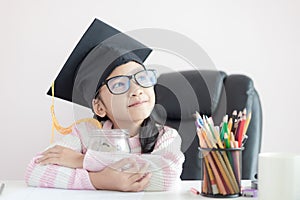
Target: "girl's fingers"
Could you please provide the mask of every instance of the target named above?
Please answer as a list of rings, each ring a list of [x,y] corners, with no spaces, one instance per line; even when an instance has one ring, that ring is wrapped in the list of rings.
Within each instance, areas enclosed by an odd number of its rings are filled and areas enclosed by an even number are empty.
[[[149,167],[149,163],[145,163],[137,173],[131,174],[133,175],[129,177],[129,178],[132,183],[138,181],[139,181],[148,175],[150,173],[147,173]]]
[[[134,191],[138,191],[137,192],[144,190],[148,185],[150,181],[150,179],[152,175],[150,173],[148,174],[138,182],[136,182],[132,184]]]
[[[55,146],[50,148],[41,154],[44,155],[50,153],[60,153],[62,148],[64,148],[58,145]]]
[[[41,163],[42,165],[42,162],[46,161],[48,159],[52,158],[56,158],[56,159],[60,157],[59,154],[55,153],[49,153],[45,154],[45,155],[41,157],[36,160],[37,163]]]
[[[51,157],[53,158],[49,158],[39,163],[42,165],[53,164],[60,165],[60,159],[59,158],[55,158]]]
[[[135,176],[137,174],[141,174],[143,177],[148,170],[149,164],[148,163],[144,163],[143,166],[138,170],[131,173],[133,173],[132,176]]]
[[[132,184],[136,182],[141,180],[144,176],[147,176],[145,174],[139,173],[135,173],[133,174],[129,177],[129,181],[131,185]]]

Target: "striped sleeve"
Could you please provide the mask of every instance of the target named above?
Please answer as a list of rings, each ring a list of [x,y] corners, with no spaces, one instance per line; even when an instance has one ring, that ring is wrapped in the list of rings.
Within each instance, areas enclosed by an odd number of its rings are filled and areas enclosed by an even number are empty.
[[[142,155],[132,154],[108,153],[89,150],[87,152],[84,160],[83,167],[89,171],[99,171],[117,161],[123,158],[130,158],[136,161],[139,167],[141,167],[148,162],[149,165],[147,172],[153,173],[152,175],[149,186],[144,190],[149,191],[164,191],[169,190],[176,189],[177,185],[180,181],[180,177],[182,170],[182,165],[184,161],[184,156],[180,149],[181,147],[181,139],[179,135],[176,130],[171,128],[165,127],[163,134],[160,134],[154,149],[151,154],[140,154]]]
[[[145,189],[148,191],[163,191],[172,190],[176,189],[181,180],[180,181],[180,176],[182,172],[182,167],[184,160],[184,155],[181,151],[181,138],[176,130],[168,127],[164,127],[164,132],[158,139],[155,146],[154,151],[150,154],[142,154],[140,157],[150,163],[150,172],[152,173],[152,177],[149,186]]]
[[[90,180],[89,177],[88,171],[84,169],[74,169],[57,165],[41,165],[36,163],[35,160],[41,156],[39,154],[31,160],[26,170],[25,175],[25,181],[28,186],[41,187],[57,188],[70,189],[87,189],[91,190],[95,189]],[[73,132],[65,136],[60,140],[49,146],[47,149],[57,145],[63,146],[74,150],[78,152],[82,152],[82,146],[78,131],[76,128],[73,128]]]

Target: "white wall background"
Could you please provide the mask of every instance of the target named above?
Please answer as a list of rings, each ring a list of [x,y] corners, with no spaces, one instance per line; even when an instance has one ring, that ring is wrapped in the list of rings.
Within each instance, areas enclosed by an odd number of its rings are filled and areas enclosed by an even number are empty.
[[[1,101],[0,108],[0,179],[22,179],[26,165],[33,155],[47,146],[50,140],[51,126],[50,106],[51,100],[45,93],[83,33],[92,21],[96,17],[112,25],[121,30],[126,31],[143,28],[159,28],[172,30],[185,35],[199,44],[208,54],[214,62],[218,69],[231,73],[241,73],[250,76],[253,80],[261,98],[263,109],[263,144],[262,151],[286,151],[300,153],[298,126],[300,109],[298,104],[300,100],[299,93],[300,80],[299,76],[300,54],[300,1],[294,0],[237,0],[177,1],[172,0],[130,1],[112,1],[89,0],[84,1],[36,0],[19,1],[15,0],[1,0],[0,7],[0,65],[1,69],[0,88]],[[62,101],[56,99],[56,112],[60,122],[66,126],[73,122],[73,106]]]

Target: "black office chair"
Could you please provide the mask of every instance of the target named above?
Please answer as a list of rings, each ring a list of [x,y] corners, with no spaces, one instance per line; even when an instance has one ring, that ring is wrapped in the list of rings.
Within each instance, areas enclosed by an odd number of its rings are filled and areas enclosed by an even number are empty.
[[[199,157],[199,145],[198,138],[196,134],[195,120],[193,114],[198,110],[202,114],[213,117],[215,124],[219,125],[222,120],[223,116],[227,114],[231,115],[234,110],[242,110],[245,108],[252,111],[252,118],[247,131],[248,139],[242,154],[242,178],[253,180],[256,173],[257,175],[258,156],[261,147],[262,125],[262,111],[259,97],[251,79],[244,75],[226,75],[223,71],[201,70],[194,70],[190,71],[175,72],[162,74],[158,79],[158,83],[155,88],[156,94],[156,101],[157,105],[154,114],[157,120],[171,127],[177,129],[182,139],[182,146],[181,148],[185,155],[185,160],[181,177],[182,180],[197,180],[201,179],[201,163]]]

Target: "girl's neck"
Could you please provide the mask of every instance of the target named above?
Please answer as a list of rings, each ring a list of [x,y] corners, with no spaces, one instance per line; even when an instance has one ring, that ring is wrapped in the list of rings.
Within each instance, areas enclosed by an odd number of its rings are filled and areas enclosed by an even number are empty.
[[[139,132],[139,130],[143,121],[139,121],[135,122],[131,121],[117,121],[119,122],[113,121],[113,128],[116,129],[127,129],[129,132],[130,137],[132,137],[136,136]]]

